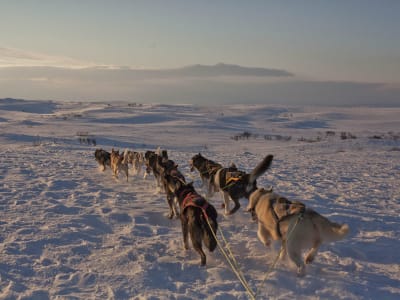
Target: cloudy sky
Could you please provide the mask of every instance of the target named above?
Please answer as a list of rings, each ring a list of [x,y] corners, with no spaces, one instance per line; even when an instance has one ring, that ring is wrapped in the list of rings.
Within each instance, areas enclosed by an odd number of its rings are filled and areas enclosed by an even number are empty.
[[[164,0],[137,1],[69,0],[20,0],[14,1],[0,0],[0,98],[11,97],[16,98],[91,101],[125,100],[139,102],[178,103],[257,103],[343,105],[400,105],[400,0],[278,1],[248,1],[222,0],[218,1]]]

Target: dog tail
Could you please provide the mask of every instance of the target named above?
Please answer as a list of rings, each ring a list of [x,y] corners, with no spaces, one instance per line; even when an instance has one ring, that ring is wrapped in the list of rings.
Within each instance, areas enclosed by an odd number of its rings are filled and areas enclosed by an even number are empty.
[[[340,224],[333,222],[329,220],[323,216],[316,213],[315,214],[312,219],[317,218],[320,220],[312,223],[316,224],[321,234],[322,239],[327,242],[332,242],[340,240],[344,238],[349,232],[349,226],[346,224]]]
[[[217,241],[215,237],[217,233],[218,228],[217,217],[217,212],[213,206],[209,205],[206,210],[208,221],[204,219],[203,222],[203,241],[206,246],[209,250],[210,252],[214,251],[217,245]],[[203,216],[202,214],[202,218],[206,218]]]
[[[254,183],[257,179],[259,177],[266,172],[266,171],[271,165],[273,159],[273,155],[267,155],[252,171],[250,174],[250,178],[249,181],[250,183]]]

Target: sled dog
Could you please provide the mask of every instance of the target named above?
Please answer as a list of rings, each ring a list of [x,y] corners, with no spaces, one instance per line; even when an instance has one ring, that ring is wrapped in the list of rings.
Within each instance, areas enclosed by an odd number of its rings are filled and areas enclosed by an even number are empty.
[[[194,155],[190,161],[189,160],[190,170],[192,173],[195,169],[199,172],[202,183],[202,187],[206,185],[207,192],[207,196],[211,197],[213,193],[212,189],[212,185],[210,183],[212,178],[218,170],[224,167],[220,164],[206,158],[201,155],[201,153],[197,153],[199,154]]]
[[[145,162],[144,156],[143,153],[129,150],[127,153],[127,163],[132,165],[133,173],[135,175],[139,175]]]
[[[111,167],[111,160],[110,153],[102,149],[96,149],[94,155],[97,162],[97,163],[103,167],[102,171],[105,171],[106,167],[106,166]]]
[[[183,237],[184,248],[185,250],[189,249],[188,236],[190,233],[190,238],[192,242],[193,248],[197,251],[201,258],[200,264],[203,266],[206,265],[206,256],[202,248],[203,242],[210,252],[215,250],[217,243],[214,234],[216,235],[218,228],[217,217],[218,215],[216,209],[201,196],[196,192],[192,184],[193,183],[186,184],[178,182],[176,186],[175,194],[178,200],[180,209],[180,215]]]
[[[281,258],[287,255],[296,264],[298,275],[304,275],[305,271],[305,264],[311,263],[314,259],[321,244],[341,240],[348,234],[349,228],[347,224],[340,224],[332,222],[312,209],[306,208],[304,204],[300,202],[292,202],[269,190],[260,188],[253,191],[250,196],[247,211],[252,212],[253,217],[258,223],[258,230],[257,235],[261,242],[267,246],[270,246],[270,240],[282,240],[282,247]],[[303,261],[302,254],[304,250],[308,250]]]
[[[127,155],[127,151],[124,152],[124,154],[119,154],[119,150],[116,150],[112,149],[111,156],[111,167],[115,178],[118,178],[118,175],[121,170],[125,173],[127,182],[128,182],[128,170]]]
[[[186,183],[185,177],[178,169],[178,165],[173,162],[173,166],[168,168],[163,168],[161,172],[161,179],[163,187],[166,193],[167,201],[169,207],[169,211],[168,218],[172,219],[174,216],[178,218],[179,214],[177,207],[176,208],[177,199],[175,195],[175,190],[181,185]]]
[[[273,159],[273,155],[267,155],[252,171],[250,174],[243,171],[238,170],[234,164],[227,168],[220,168],[211,179],[211,185],[213,186],[213,190],[221,192],[224,200],[225,215],[229,215],[235,213],[240,207],[239,198],[249,198],[250,192],[254,191],[257,187],[257,183],[256,181],[270,166]],[[234,201],[234,206],[230,211],[229,208],[230,200]]]

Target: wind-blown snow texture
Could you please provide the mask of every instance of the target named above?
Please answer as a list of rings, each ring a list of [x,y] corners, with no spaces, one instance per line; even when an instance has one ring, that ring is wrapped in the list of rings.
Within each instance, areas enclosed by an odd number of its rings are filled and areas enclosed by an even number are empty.
[[[184,252],[179,221],[166,219],[167,207],[164,195],[156,191],[153,176],[132,176],[127,184],[122,177],[118,180],[112,178],[110,169],[102,173],[94,158],[93,152],[98,146],[110,151],[112,147],[138,151],[153,150],[160,146],[168,151],[188,180],[193,180],[198,191],[204,193],[197,173],[190,173],[188,160],[198,152],[225,165],[234,162],[243,170],[249,171],[268,154],[274,154],[273,166],[258,180],[258,186],[273,186],[275,191],[293,200],[300,200],[335,222],[350,224],[350,233],[344,240],[322,246],[314,262],[307,266],[305,277],[297,277],[295,266],[288,260],[280,261],[265,280],[266,273],[277,254],[280,246],[276,241],[270,249],[264,247],[256,237],[257,226],[244,209],[248,201],[243,198],[241,208],[234,216],[224,216],[220,194],[209,200],[218,208],[220,226],[250,286],[261,299],[400,299],[400,293],[400,186],[400,109],[368,108],[310,108],[242,105],[218,107],[139,105],[124,103],[62,103],[6,99],[0,101],[0,299],[7,299],[247,299],[248,295],[219,251],[207,254],[207,267],[199,267],[199,257],[192,248]]]

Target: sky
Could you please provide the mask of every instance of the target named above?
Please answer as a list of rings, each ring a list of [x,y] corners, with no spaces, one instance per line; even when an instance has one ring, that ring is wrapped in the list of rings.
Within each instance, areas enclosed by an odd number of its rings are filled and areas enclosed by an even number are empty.
[[[223,1],[167,1],[40,0],[0,1],[0,97],[61,100],[98,101],[124,100],[142,102],[181,103],[256,103],[342,105],[378,105],[399,106],[400,100],[400,1],[393,0],[281,1]]]

